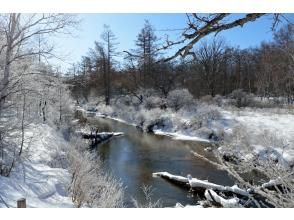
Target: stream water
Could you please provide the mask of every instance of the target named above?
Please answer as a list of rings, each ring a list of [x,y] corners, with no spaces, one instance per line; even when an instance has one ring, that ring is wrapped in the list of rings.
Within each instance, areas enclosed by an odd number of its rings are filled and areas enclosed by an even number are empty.
[[[197,158],[191,154],[190,150],[193,150],[209,158],[213,157],[212,153],[207,152],[203,149],[210,144],[199,142],[174,140],[169,137],[156,135],[152,134],[144,133],[135,127],[109,119],[97,118],[89,120],[90,125],[99,129],[100,132],[105,131],[124,132],[124,136],[114,138],[107,142],[100,144],[92,151],[97,153],[105,165],[106,169],[108,169],[118,178],[122,181],[125,187],[125,204],[129,207],[133,207],[132,198],[142,203],[146,200],[142,188],[143,185],[152,186],[153,191],[152,198],[155,202],[159,198],[163,207],[174,206],[178,201],[184,205],[196,203],[197,199],[194,195],[190,193],[185,189],[179,187],[163,179],[151,177],[153,172],[157,172],[166,171],[176,175],[186,176],[190,174],[194,177],[210,181],[218,184],[227,185],[231,185],[235,182],[228,176],[226,172],[218,170],[213,166],[205,161]]]

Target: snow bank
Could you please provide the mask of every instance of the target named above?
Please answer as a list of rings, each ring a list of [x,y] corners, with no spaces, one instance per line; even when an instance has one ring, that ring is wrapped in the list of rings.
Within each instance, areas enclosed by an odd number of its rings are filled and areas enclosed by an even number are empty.
[[[26,198],[27,202],[27,207],[74,207],[70,197],[68,195],[67,190],[70,183],[70,173],[62,167],[66,166],[64,158],[65,154],[65,149],[69,146],[59,133],[54,129],[44,124],[30,125],[25,134],[26,140],[24,151],[20,161],[16,164],[16,168],[12,172],[10,177],[4,177],[0,176],[0,194],[4,201],[11,207],[16,207],[16,201],[21,198]],[[0,207],[7,207],[1,201],[0,199]]]
[[[277,110],[273,109],[264,109],[262,110],[258,109],[246,108],[238,111],[230,110],[232,111],[222,111],[223,115],[230,118],[234,121],[235,130],[241,128],[243,129],[242,134],[244,140],[239,140],[240,143],[235,143],[236,146],[242,142],[247,142],[248,148],[246,153],[244,148],[237,149],[239,155],[243,154],[243,159],[248,160],[255,158],[261,161],[270,159],[277,162],[280,165],[284,167],[290,167],[294,166],[294,114],[284,109]]]
[[[172,137],[172,139],[179,140],[185,140],[194,141],[210,143],[210,140],[198,137],[193,136],[185,135],[179,133],[173,132],[165,132],[161,130],[154,130],[153,132],[158,135],[162,135]]]
[[[148,132],[153,132],[159,135],[166,135],[178,140],[186,140],[208,142],[222,139],[222,134],[223,124],[227,124],[226,119],[223,119],[219,113],[217,107],[213,106],[202,105],[195,108],[183,109],[179,111],[175,112],[171,109],[163,109],[157,108],[147,109],[142,106],[137,107],[135,106],[127,106],[120,104],[121,105],[106,106],[101,104],[96,107],[97,111],[95,114],[96,117],[106,118],[130,125],[139,127]],[[87,116],[87,112],[85,109],[81,111]]]

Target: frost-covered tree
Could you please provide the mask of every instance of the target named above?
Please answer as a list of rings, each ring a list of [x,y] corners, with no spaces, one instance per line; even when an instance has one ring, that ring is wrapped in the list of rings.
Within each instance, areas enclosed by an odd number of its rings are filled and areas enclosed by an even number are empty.
[[[177,89],[172,91],[168,94],[167,99],[168,106],[176,111],[180,110],[182,107],[190,105],[193,103],[193,97],[187,89]]]
[[[9,175],[17,159],[22,153],[24,138],[25,127],[31,122],[37,120],[41,117],[43,121],[47,121],[48,118],[46,114],[50,105],[48,101],[49,86],[54,76],[53,71],[49,71],[48,65],[41,62],[41,57],[48,58],[54,55],[54,45],[50,43],[49,38],[58,34],[69,34],[72,27],[78,23],[73,15],[57,14],[18,14],[13,13],[9,14],[1,14],[0,17],[0,111],[0,119],[1,123],[0,130],[1,141],[0,144],[1,158],[0,169],[1,175]],[[40,36],[42,34],[42,43]]]

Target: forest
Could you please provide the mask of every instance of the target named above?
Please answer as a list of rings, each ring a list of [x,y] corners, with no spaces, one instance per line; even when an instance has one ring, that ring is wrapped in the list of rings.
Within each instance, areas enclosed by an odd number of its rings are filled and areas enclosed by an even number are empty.
[[[10,14],[0,14],[0,207],[16,207],[20,198],[25,198],[27,207],[136,207],[140,208],[173,207],[181,208],[188,207],[294,207],[294,183],[293,179],[294,157],[294,45],[294,25],[289,14],[271,14],[255,13],[241,14],[219,13],[202,14],[196,13],[186,14],[186,26],[182,28],[180,38],[174,39],[169,35],[175,27],[168,27],[165,37],[159,36],[156,27],[148,20],[144,21],[140,31],[133,38],[133,48],[118,49],[119,39],[109,25],[104,25],[102,31],[86,54],[82,54],[79,62],[72,63],[65,71],[50,60],[59,58],[54,43],[49,39],[64,36],[71,38],[83,23],[77,14]],[[250,23],[255,24],[263,17],[271,19],[272,40],[261,42],[257,47],[241,48],[232,44],[221,33],[239,27],[245,40],[248,33],[242,32],[242,27]]]
[[[115,59],[119,55],[115,48],[118,43],[114,34],[107,25],[101,36],[101,40],[94,42],[93,48],[89,49],[89,53],[83,57],[79,63],[73,65],[72,71],[74,75],[72,92],[75,98],[88,100],[89,96],[104,96],[105,104],[109,105],[111,97],[127,95],[137,97],[140,101],[140,91],[151,89],[160,97],[167,98],[170,91],[177,89],[187,89],[195,99],[205,96],[227,96],[236,90],[263,98],[272,98],[285,104],[293,104],[293,80],[291,74],[293,62],[292,52],[293,34],[293,25],[289,24],[282,27],[274,32],[274,40],[270,42],[264,42],[258,47],[254,48],[242,49],[228,45],[225,39],[216,37],[199,43],[192,51],[194,59],[182,59],[164,62],[164,49],[150,23],[146,20],[144,26],[135,41],[135,48],[120,54],[125,60],[125,64],[122,69]],[[279,100],[282,96],[285,100]]]

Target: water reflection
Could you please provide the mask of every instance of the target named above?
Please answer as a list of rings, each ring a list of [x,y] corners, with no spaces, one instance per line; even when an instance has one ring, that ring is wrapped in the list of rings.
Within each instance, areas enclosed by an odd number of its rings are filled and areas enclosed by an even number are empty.
[[[201,179],[205,179],[219,184],[228,185],[232,185],[233,181],[229,178],[225,172],[217,170],[207,162],[197,158],[190,153],[191,149],[212,158],[212,154],[203,150],[206,146],[202,143],[187,141],[172,140],[172,138],[143,133],[134,127],[108,119],[94,119],[89,122],[94,126],[98,127],[100,131],[108,131],[123,132],[126,134],[122,137],[115,138],[110,141],[98,146],[96,149],[97,153],[104,163],[106,167],[112,171],[114,175],[120,178],[126,187],[126,204],[131,206],[131,198],[133,197],[142,202],[144,197],[141,187],[144,185],[151,185],[154,190],[153,198],[156,200],[160,198],[164,206],[172,206],[179,202],[183,204],[192,204],[196,202],[196,198],[190,195],[186,189],[182,189],[168,182],[159,178],[153,178],[151,173],[155,172],[166,171],[175,174],[185,176],[188,174]]]

